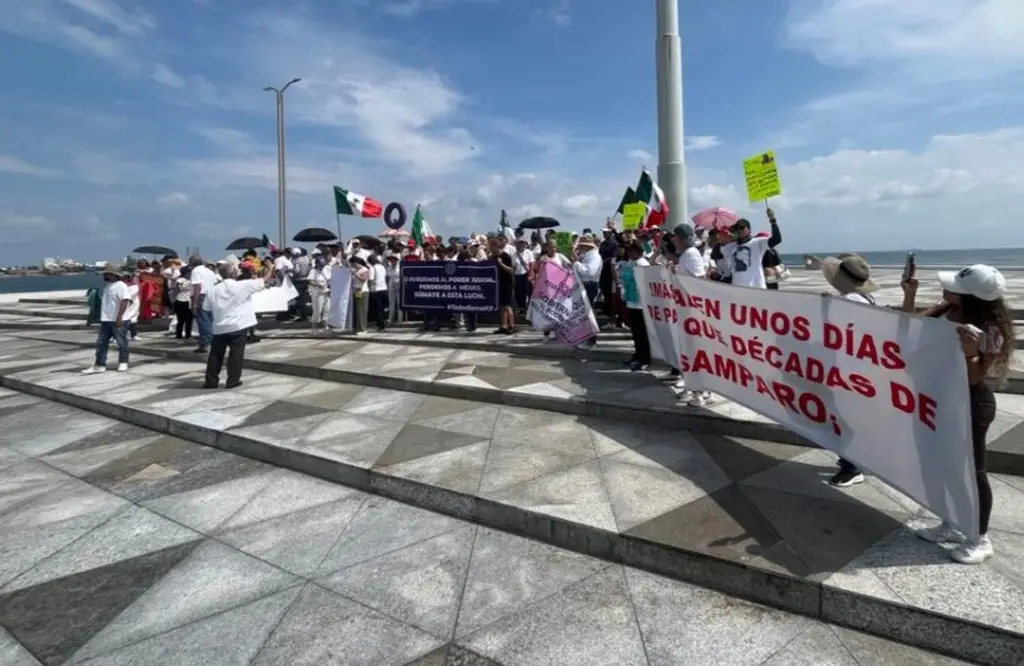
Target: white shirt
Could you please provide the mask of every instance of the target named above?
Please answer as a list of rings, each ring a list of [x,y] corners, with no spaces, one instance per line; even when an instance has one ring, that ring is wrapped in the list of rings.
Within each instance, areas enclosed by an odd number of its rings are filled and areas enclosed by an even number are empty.
[[[207,296],[207,303],[212,315],[214,335],[233,333],[256,326],[257,320],[254,307],[251,299],[253,294],[266,288],[265,281],[261,279],[242,280],[226,279],[217,284]]]
[[[294,266],[291,260],[283,255],[278,257],[274,261],[274,268],[277,273],[283,275],[294,270]]]
[[[382,292],[387,290],[387,270],[383,265],[378,263],[370,267],[372,274],[369,281],[370,283],[369,290],[373,292]]]
[[[679,272],[683,275],[698,278],[702,278],[706,276],[707,272],[705,261],[700,251],[695,247],[689,247],[680,254],[678,261]]]
[[[571,263],[566,256],[560,253],[556,252],[554,256],[541,255],[540,260],[542,262],[551,262],[562,268],[567,269],[571,268]]]
[[[134,323],[138,321],[140,311],[139,284],[130,284],[132,285],[127,285],[130,298],[130,303],[123,316],[124,321],[130,322]]]
[[[766,289],[766,282],[762,265],[764,255],[768,248],[768,237],[753,237],[742,243],[736,242],[731,243],[723,248],[723,252],[729,259],[729,263],[731,267],[732,285],[739,286]]]
[[[191,282],[189,279],[178,277],[175,282],[175,300],[178,302],[183,302],[188,303],[191,299]]]
[[[598,250],[595,248],[584,253],[582,257],[574,265],[581,279],[585,283],[595,283],[599,281],[602,268],[602,261]]]
[[[201,285],[200,290],[201,295],[208,295],[217,281],[217,276],[208,268],[204,265],[198,265],[193,268],[191,275],[191,285]]]
[[[388,262],[385,265],[386,277],[389,288],[394,291],[398,290],[400,282],[400,264]]]
[[[873,299],[863,294],[855,292],[840,295],[845,299],[864,304],[872,305],[876,304]]]
[[[324,268],[313,268],[308,277],[310,287],[315,289],[328,290],[332,275],[332,270],[330,265],[324,265]]]
[[[514,252],[512,256],[514,272],[515,275],[526,275],[530,267],[534,262],[534,254],[528,249],[526,249],[521,252]]]
[[[131,297],[127,286],[124,282],[116,281],[107,284],[102,295],[100,319],[101,322],[116,322],[119,309],[122,301],[129,300]],[[126,316],[122,321],[127,321]]]

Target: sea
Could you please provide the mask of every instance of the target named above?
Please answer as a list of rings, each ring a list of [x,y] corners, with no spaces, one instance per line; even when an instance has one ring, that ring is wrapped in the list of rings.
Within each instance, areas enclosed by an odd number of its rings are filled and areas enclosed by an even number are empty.
[[[980,263],[996,266],[1024,267],[1024,248],[1000,248],[995,249],[937,250],[925,250],[916,252],[916,263],[920,266],[963,266]],[[22,276],[0,276],[0,294],[58,291],[85,290],[103,285],[99,274],[78,274],[49,276],[40,275]],[[906,257],[906,251],[866,251],[858,253],[871,264],[877,266],[902,266]],[[780,254],[785,264],[792,266],[802,266],[804,254],[824,257],[836,253],[824,252],[808,252],[806,253]]]

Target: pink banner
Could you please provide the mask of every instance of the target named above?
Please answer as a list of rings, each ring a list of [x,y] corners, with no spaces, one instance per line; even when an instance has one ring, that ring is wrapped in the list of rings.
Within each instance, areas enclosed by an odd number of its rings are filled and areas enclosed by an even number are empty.
[[[528,316],[534,327],[540,330],[553,332],[559,341],[571,345],[577,345],[597,335],[599,329],[582,284],[577,280],[573,271],[561,267],[551,262],[543,262],[532,292]]]

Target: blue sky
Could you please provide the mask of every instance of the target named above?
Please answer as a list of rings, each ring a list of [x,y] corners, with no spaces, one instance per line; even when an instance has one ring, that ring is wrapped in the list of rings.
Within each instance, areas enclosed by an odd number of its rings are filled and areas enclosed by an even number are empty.
[[[274,96],[260,89],[300,76],[303,80],[287,92],[289,227],[334,226],[332,184],[388,202],[422,203],[434,230],[446,234],[493,229],[503,207],[515,218],[548,213],[574,229],[600,226],[642,164],[657,165],[654,78],[654,0],[140,0],[0,0],[0,264],[33,263],[48,255],[97,260],[119,257],[138,244],[197,246],[212,257],[237,235],[277,235]],[[720,0],[681,3],[690,212],[719,204],[759,218],[744,198],[741,159],[774,148],[780,163],[784,196],[775,201],[788,251],[1024,246],[1024,227],[1015,221],[1024,201],[1024,4],[1016,0]],[[381,222],[343,218],[343,234],[377,232]]]

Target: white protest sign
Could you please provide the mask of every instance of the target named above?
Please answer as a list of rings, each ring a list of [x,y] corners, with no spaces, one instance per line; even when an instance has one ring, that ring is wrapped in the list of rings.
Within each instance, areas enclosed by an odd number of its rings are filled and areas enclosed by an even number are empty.
[[[863,304],[843,298],[796,292],[751,289],[675,275],[660,266],[636,270],[642,301],[651,316],[649,326],[676,330],[649,335],[660,340],[675,335],[679,364],[689,388],[709,390],[729,398],[777,422],[869,471],[973,537],[979,534],[978,496],[970,440],[967,370],[956,331],[950,323]]]
[[[277,287],[269,287],[253,294],[252,298],[252,302],[254,310],[257,314],[264,313],[274,313],[288,310],[288,303],[293,297],[287,289],[278,285]]]
[[[351,296],[351,270],[344,266],[333,266],[331,270],[330,289],[330,307],[327,320],[327,326],[344,331],[348,328]]]

